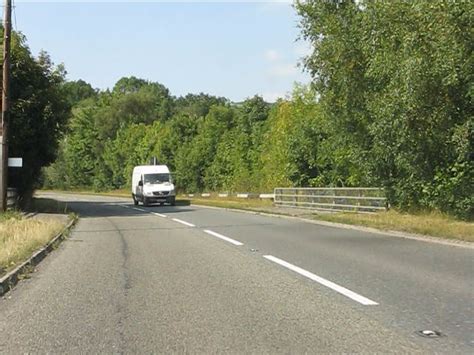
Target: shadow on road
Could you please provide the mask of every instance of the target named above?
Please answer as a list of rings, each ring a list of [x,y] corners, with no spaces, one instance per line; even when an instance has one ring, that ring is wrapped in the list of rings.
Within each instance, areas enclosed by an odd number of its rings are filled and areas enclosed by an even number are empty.
[[[68,201],[59,199],[38,197],[34,199],[34,203],[29,207],[28,212],[33,213],[77,213],[81,218],[112,217],[121,217],[147,215],[151,212],[166,213],[168,214],[195,211],[190,207],[185,207],[190,205],[189,200],[178,200],[175,206],[163,205],[165,206],[153,205],[146,207],[141,205],[135,206],[131,203],[123,201]],[[140,211],[132,208],[138,208],[144,211]]]
[[[67,202],[53,199],[49,198],[40,197],[34,197],[27,205],[24,211],[31,214],[43,213],[44,214],[65,214],[69,213],[67,205]]]

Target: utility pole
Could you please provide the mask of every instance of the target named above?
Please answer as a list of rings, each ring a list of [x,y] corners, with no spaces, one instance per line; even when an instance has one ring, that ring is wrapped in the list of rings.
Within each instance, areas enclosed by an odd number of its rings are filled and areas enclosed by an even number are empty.
[[[5,0],[4,17],[4,21],[3,26],[4,30],[3,49],[3,59],[2,64],[3,78],[1,87],[2,91],[1,110],[0,142],[1,146],[0,153],[0,211],[5,211],[7,206],[7,196],[8,158],[8,134],[9,112],[9,98],[10,92],[9,88],[10,80],[10,52],[11,30],[11,0]]]

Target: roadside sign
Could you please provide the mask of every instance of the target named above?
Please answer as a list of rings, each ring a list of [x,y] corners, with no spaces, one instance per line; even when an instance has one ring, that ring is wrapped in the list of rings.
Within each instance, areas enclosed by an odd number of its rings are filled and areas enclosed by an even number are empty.
[[[23,162],[22,158],[8,158],[8,167],[21,167],[23,166]]]

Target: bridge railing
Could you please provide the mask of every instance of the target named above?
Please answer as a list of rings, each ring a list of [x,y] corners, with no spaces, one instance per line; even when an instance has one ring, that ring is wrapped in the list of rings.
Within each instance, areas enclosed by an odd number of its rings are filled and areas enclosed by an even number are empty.
[[[274,205],[282,207],[289,207],[328,211],[366,212],[375,212],[389,209],[383,188],[371,188],[359,187],[357,188],[275,188],[274,193]]]

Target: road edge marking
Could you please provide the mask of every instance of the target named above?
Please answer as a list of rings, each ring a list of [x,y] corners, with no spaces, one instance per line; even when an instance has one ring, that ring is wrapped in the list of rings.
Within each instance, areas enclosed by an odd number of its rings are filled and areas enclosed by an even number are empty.
[[[308,278],[341,294],[363,305],[378,305],[378,303],[354,292],[337,284],[292,264],[271,255],[263,255],[264,258],[280,265],[288,269]]]
[[[173,221],[177,222],[190,227],[195,227],[195,225],[191,223],[175,218],[172,218]]]
[[[226,241],[237,246],[240,246],[245,245],[241,242],[225,236],[216,232],[209,230],[202,230],[206,233],[213,236]]]

